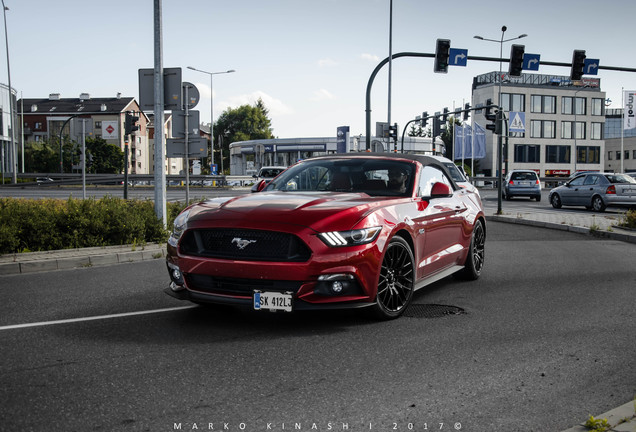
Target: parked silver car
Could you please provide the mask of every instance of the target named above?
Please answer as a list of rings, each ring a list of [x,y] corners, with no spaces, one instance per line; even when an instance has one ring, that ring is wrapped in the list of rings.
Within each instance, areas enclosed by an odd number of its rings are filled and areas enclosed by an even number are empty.
[[[549,194],[549,201],[554,208],[560,208],[564,206],[582,206],[602,213],[607,206],[636,208],[636,179],[626,174],[594,172],[590,172],[575,177],[563,185],[551,190]]]
[[[536,172],[532,170],[512,170],[507,174],[503,185],[504,187],[502,192],[505,199],[509,200],[513,197],[520,196],[534,198],[537,202],[541,200],[541,183]]]

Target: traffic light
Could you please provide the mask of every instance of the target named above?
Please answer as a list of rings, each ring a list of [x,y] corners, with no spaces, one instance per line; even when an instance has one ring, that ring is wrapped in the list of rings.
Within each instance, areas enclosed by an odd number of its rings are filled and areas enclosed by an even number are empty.
[[[395,140],[393,141],[397,141],[397,124],[395,123],[394,125],[390,125],[389,128],[389,138]]]
[[[450,40],[446,39],[437,39],[436,43],[436,47],[434,67],[434,72],[439,73],[447,73],[448,69],[448,65],[450,46]]]
[[[492,111],[493,105],[491,99],[487,99],[485,109],[485,118],[492,123],[486,125],[486,129],[493,131],[495,133],[497,133],[497,121],[499,113],[499,110]]]
[[[444,108],[443,111],[442,119],[444,124],[446,124],[448,120],[448,116],[449,110],[448,108]]]
[[[586,58],[586,54],[585,50],[574,50],[573,55],[571,71],[570,79],[576,81],[581,79],[584,72],[584,63]]]
[[[428,120],[428,112],[424,112],[422,113],[421,122],[421,126],[422,128],[426,127]]]
[[[125,123],[124,125],[125,135],[128,135],[135,131],[136,131],[140,128],[139,127],[136,123],[138,122],[139,118],[139,117],[134,115],[134,113],[127,111],[125,114]]]
[[[521,76],[522,71],[523,67],[523,58],[525,49],[525,45],[519,45],[513,44],[511,47],[510,61],[509,66],[509,76]]]
[[[469,117],[470,103],[466,103],[464,107],[463,118],[464,121],[467,121]]]

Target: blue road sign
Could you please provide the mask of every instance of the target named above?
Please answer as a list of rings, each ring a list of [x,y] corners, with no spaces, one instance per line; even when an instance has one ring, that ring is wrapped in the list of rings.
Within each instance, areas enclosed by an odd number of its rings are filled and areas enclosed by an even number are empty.
[[[510,111],[509,114],[509,132],[525,132],[525,112],[518,112]]]
[[[586,58],[584,61],[584,75],[597,75],[598,71],[599,63],[599,59],[590,59]]]
[[[524,53],[523,60],[522,69],[525,70],[533,71],[537,71],[539,70],[540,60],[540,55],[538,54],[534,54]]]
[[[465,67],[467,65],[468,49],[462,49],[450,48],[449,53],[449,65],[454,66],[461,66]]]

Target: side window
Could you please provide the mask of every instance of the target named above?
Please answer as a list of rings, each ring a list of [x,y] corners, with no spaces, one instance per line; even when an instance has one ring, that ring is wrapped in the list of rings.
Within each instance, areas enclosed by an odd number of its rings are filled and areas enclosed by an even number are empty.
[[[583,185],[583,182],[585,178],[585,176],[581,176],[574,179],[570,182],[570,185],[575,186],[579,186]]]
[[[598,183],[598,176],[592,175],[585,177],[584,185],[593,185]]]
[[[433,185],[437,182],[442,182],[448,185],[452,191],[453,187],[450,181],[444,173],[439,169],[435,167],[431,166],[425,166],[420,174],[420,178],[418,188],[418,197],[426,197],[431,195],[431,190]]]

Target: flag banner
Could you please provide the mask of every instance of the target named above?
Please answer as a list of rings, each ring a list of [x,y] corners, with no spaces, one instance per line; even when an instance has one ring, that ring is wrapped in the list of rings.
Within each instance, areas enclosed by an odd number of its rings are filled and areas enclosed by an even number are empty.
[[[486,133],[484,128],[479,125],[480,124],[475,123],[474,128],[474,141],[475,139],[474,148],[474,154],[473,159],[482,159],[486,157]]]
[[[636,91],[624,91],[624,104],[625,102],[624,111],[624,130],[632,129],[636,128],[635,106],[636,98]]]
[[[473,151],[472,146],[472,128],[469,124],[464,124],[463,128],[464,132],[464,149],[463,156],[464,154],[464,159],[468,159],[472,158]]]
[[[464,158],[463,154],[464,154],[463,150],[464,146],[464,131],[462,127],[459,127],[455,124],[453,128],[454,130],[454,160],[456,160]]]

